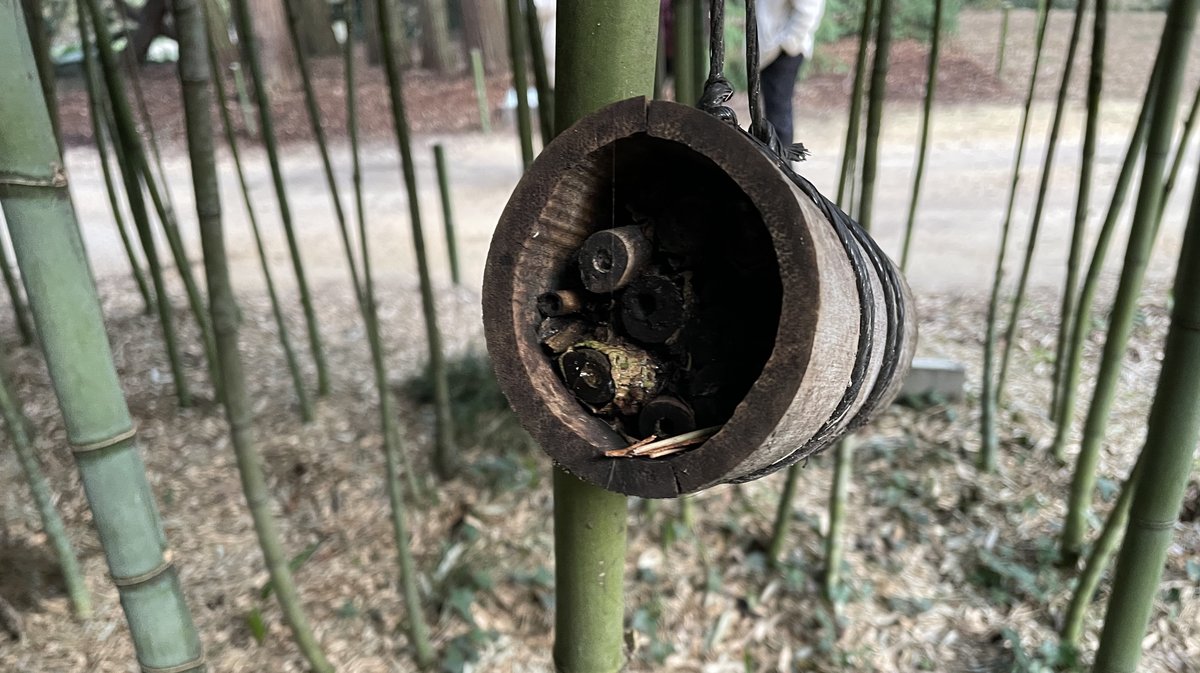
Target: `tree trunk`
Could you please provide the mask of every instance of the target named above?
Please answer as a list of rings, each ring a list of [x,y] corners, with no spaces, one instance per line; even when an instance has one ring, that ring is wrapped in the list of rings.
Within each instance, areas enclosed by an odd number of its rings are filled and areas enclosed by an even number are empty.
[[[504,75],[508,69],[508,61],[503,0],[462,0],[463,30],[463,40],[465,49],[468,53],[471,48],[479,49],[482,55],[485,71],[490,75]]]
[[[261,63],[261,71],[265,87],[273,91],[294,91],[300,87],[300,77],[289,40],[285,13],[281,0],[263,0],[254,4],[254,35],[240,38],[245,43],[252,41],[256,43],[258,57]]]
[[[331,16],[331,3],[327,0],[294,0],[298,17],[297,29],[306,54],[312,56],[334,56],[340,54],[340,48],[332,31]]]
[[[448,14],[445,0],[419,0],[422,32],[422,67],[440,74],[450,74],[458,69],[452,49],[448,23]]]
[[[381,65],[383,61],[382,45],[379,28],[378,7],[378,0],[362,0],[362,10],[364,17],[364,32],[368,64]],[[407,30],[400,9],[395,7],[389,14],[390,34],[395,42],[394,50],[401,68],[411,66],[411,58],[405,36]],[[400,0],[383,0],[394,5],[399,4]]]
[[[167,5],[166,0],[147,0],[136,16],[137,26],[129,35],[130,47],[138,63],[144,63],[147,59],[150,46],[154,39],[160,35],[167,34],[165,22],[167,14]]]
[[[97,294],[90,275],[64,171],[35,72],[32,54],[16,0],[0,0],[0,14],[17,20],[0,22],[0,90],[0,121],[0,199],[26,286],[46,361],[112,580],[117,588],[141,668],[193,673],[205,667],[201,645],[173,562],[168,558],[162,523],[135,439],[136,435],[116,371]]]

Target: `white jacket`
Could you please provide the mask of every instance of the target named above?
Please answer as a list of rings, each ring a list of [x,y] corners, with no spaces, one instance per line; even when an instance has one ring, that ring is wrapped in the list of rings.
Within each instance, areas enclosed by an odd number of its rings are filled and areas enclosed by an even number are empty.
[[[825,0],[759,0],[756,5],[760,50],[760,67],[764,67],[774,61],[782,52],[792,56],[803,55],[807,60],[812,56],[815,35],[825,8]]]

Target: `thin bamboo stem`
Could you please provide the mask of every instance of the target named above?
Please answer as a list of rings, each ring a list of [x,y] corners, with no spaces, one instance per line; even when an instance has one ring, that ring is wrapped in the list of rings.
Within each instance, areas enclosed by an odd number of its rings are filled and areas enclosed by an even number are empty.
[[[709,15],[706,0],[692,0],[694,5],[691,18],[691,26],[692,34],[691,43],[692,51],[690,76],[692,80],[691,88],[697,101],[701,97],[708,74],[709,61],[708,50],[709,28],[708,23]]]
[[[854,437],[849,436],[842,439],[835,448],[834,473],[829,499],[829,525],[825,539],[825,569],[822,586],[825,599],[831,604],[836,606],[842,582],[841,576],[844,553],[844,539],[843,530],[846,512],[846,502],[853,462],[853,454],[857,443]]]
[[[842,157],[837,194],[837,203],[850,214],[855,209],[854,198],[854,183],[858,174],[859,136],[861,129],[862,102],[868,71],[867,67],[876,0],[864,0],[859,33],[859,41],[848,116],[848,127]]]
[[[177,344],[173,314],[161,265],[159,260],[139,177],[138,163],[133,156],[140,141],[132,124],[131,112],[121,84],[120,74],[108,35],[104,30],[96,30],[96,46],[101,62],[97,64],[91,54],[92,48],[88,24],[102,26],[105,18],[97,0],[77,0],[77,8],[85,67],[94,81],[99,82],[99,73],[103,73],[107,99],[112,107],[116,141],[114,147],[121,170],[126,194],[153,284],[155,300],[178,403],[181,408],[191,406],[191,397]]]
[[[936,89],[944,5],[944,0],[935,0],[932,32],[928,66],[927,81],[918,154],[901,256],[901,270],[906,270],[912,240],[928,148],[931,125],[933,104],[936,93]]]
[[[322,396],[330,391],[330,380],[319,326],[300,251],[298,240],[294,231],[292,213],[286,190],[286,185],[282,170],[268,91],[255,36],[249,0],[230,0],[238,35],[238,42],[244,61],[249,65],[255,99],[257,103],[259,124],[271,171],[273,183],[304,314],[310,349],[316,366],[318,379],[318,394]]]
[[[541,29],[535,6],[531,0],[524,0],[524,12],[535,85],[538,98],[537,107],[540,133],[543,146],[553,137],[554,96],[552,83],[550,78]]]
[[[307,114],[321,161],[323,172],[333,205],[343,247],[352,281],[355,297],[361,313],[364,308],[360,275],[355,257],[354,248],[330,156],[325,132],[322,124],[320,110],[312,80],[311,71],[300,36],[299,15],[296,4],[298,0],[282,0],[286,12],[288,32],[295,56],[301,80]]]
[[[1075,305],[1078,294],[1079,270],[1082,260],[1083,247],[1087,232],[1087,219],[1097,138],[1099,129],[1104,60],[1107,31],[1108,0],[1097,0],[1094,14],[1087,100],[1087,115],[1081,159],[1079,186],[1077,194],[1073,228],[1061,305],[1059,330],[1052,381],[1051,420],[1059,424],[1063,423],[1061,403],[1066,354],[1076,326],[1073,321]],[[1062,459],[1062,444],[1056,444],[1055,458]]]
[[[413,241],[417,262],[429,357],[429,373],[433,383],[435,420],[434,466],[441,477],[448,478],[456,472],[458,460],[454,439],[454,431],[445,361],[423,232],[415,169],[403,92],[403,83],[399,61],[391,40],[391,19],[394,8],[385,0],[379,0],[379,21],[385,68],[389,87],[393,125],[396,134],[403,176],[408,197]]]
[[[271,507],[271,499],[263,470],[262,459],[254,443],[252,406],[249,400],[239,348],[239,312],[230,279],[224,237],[211,115],[212,100],[209,89],[213,76],[209,58],[207,34],[201,0],[173,0],[173,12],[180,45],[178,71],[182,87],[189,156],[207,280],[210,294],[210,309],[217,340],[224,407],[244,492],[276,598],[301,652],[316,673],[332,673],[333,667],[326,659],[305,616]]]
[[[692,45],[694,34],[692,26],[695,9],[695,0],[673,0],[673,44],[674,50],[672,62],[675,101],[688,105],[693,105],[698,101],[700,92],[693,89],[695,84],[693,60],[696,53]]]
[[[517,127],[522,156],[523,167],[527,168],[532,163],[534,156],[531,113],[528,97],[528,82],[526,66],[526,41],[524,22],[520,4],[521,0],[505,0],[512,76],[517,105],[516,112]]]
[[[15,453],[23,471],[41,519],[43,529],[57,557],[65,586],[76,616],[81,619],[89,618],[92,612],[91,599],[73,547],[63,522],[54,505],[51,489],[39,465],[31,439],[26,431],[27,421],[5,375],[0,372],[0,414],[4,418]]]
[[[780,564],[784,551],[789,525],[793,517],[793,503],[801,468],[801,463],[797,463],[788,468],[783,491],[780,496],[767,555],[768,561],[774,568]]]
[[[995,76],[1000,77],[1003,71],[1006,53],[1007,40],[1009,29],[1010,13],[1012,6],[1006,2],[1001,6],[1002,14],[997,59],[995,71]]]
[[[26,346],[33,345],[35,333],[27,305],[23,297],[21,286],[13,267],[4,235],[0,232],[0,272],[9,295],[22,345]]]
[[[879,141],[886,95],[886,80],[889,67],[892,26],[893,0],[879,0],[879,19],[876,33],[874,58],[871,74],[871,84],[868,96],[866,125],[862,164],[862,191],[856,215],[859,222],[864,229],[870,230],[872,225],[876,175],[877,175]]]
[[[1039,0],[1036,31],[1034,59],[1022,113],[1022,117],[1007,205],[1002,227],[996,266],[991,289],[986,322],[981,400],[981,448],[978,463],[982,471],[991,472],[996,470],[998,459],[998,439],[996,425],[998,398],[993,383],[997,325],[1001,291],[1004,274],[1004,267],[1020,178],[1033,100],[1035,93],[1047,25],[1048,0]]]
[[[1182,67],[1175,61],[1179,56],[1172,51],[1182,39],[1185,54],[1190,37],[1190,31],[1182,37],[1176,35],[1176,27],[1168,23],[1159,53],[1162,71],[1147,135],[1145,160],[1116,298],[1110,313],[1108,331],[1077,460],[1071,497],[1086,505],[1094,488],[1095,470],[1112,406],[1115,400],[1127,344],[1132,331],[1144,275],[1157,233],[1159,210],[1163,194],[1162,186],[1163,174],[1173,134],[1182,80]],[[1068,539],[1064,532],[1064,552],[1072,553],[1075,541],[1083,536],[1081,531]],[[1174,11],[1194,14],[1195,0],[1176,0],[1172,7],[1181,2],[1190,4]]]
[[[1158,213],[1156,227],[1160,226],[1171,195],[1177,182],[1182,166],[1187,155],[1189,145],[1197,124],[1197,119],[1200,114],[1200,85],[1195,91],[1188,115],[1185,121],[1182,132],[1178,141],[1171,167],[1163,186],[1163,193]]]
[[[481,131],[486,134],[490,134],[492,130],[491,125],[491,112],[487,94],[486,81],[481,49],[472,48],[470,52],[475,91],[479,111]]]
[[[1200,431],[1200,375],[1200,241],[1200,181],[1198,177],[1177,269],[1174,291],[1176,301],[1165,347],[1161,374],[1149,419],[1143,452],[1145,464],[1135,486],[1128,524],[1114,571],[1112,589],[1093,669],[1099,673],[1131,673],[1139,668],[1146,628],[1159,592],[1159,584],[1185,492]],[[1135,215],[1135,227],[1156,217],[1156,199],[1161,199],[1161,168],[1173,129],[1179,93],[1200,2],[1196,0],[1174,0],[1168,9],[1162,49],[1167,58],[1163,78],[1163,96],[1157,104],[1148,142],[1147,163],[1151,170],[1143,171],[1143,188]],[[1135,245],[1131,234],[1130,250],[1143,247]]]
[[[232,158],[255,244],[281,346],[296,395],[302,421],[306,423],[313,419],[313,410],[306,388],[274,280],[243,165],[241,159],[239,146],[222,79],[214,67],[212,82],[227,144]],[[217,63],[215,53],[216,47],[210,38],[208,45],[210,52],[210,62]]]
[[[204,662],[201,647],[174,565],[166,555],[166,538],[135,440],[136,436],[114,364],[97,293],[93,284],[49,115],[40,91],[19,5],[13,0],[0,0],[0,14],[16,20],[0,22],[0,83],[0,175],[0,201],[25,282],[42,349],[100,541],[128,623],[138,663],[145,669],[167,669],[181,673],[203,670]]]
[[[460,270],[452,207],[452,201],[449,186],[444,147],[441,143],[434,145],[434,154],[436,171],[438,180],[444,227],[452,281],[456,285],[460,284]]]
[[[995,397],[998,403],[1002,403],[1005,385],[1018,330],[1018,324],[1029,278],[1052,175],[1058,139],[1066,109],[1066,104],[1087,2],[1079,0],[1076,6],[1072,30],[1044,160],[1035,207],[1016,290],[1013,296],[1001,354],[1001,363],[995,385]]]
[[[559,673],[617,673],[624,663],[623,586],[627,533],[627,498],[586,483],[557,468],[553,471],[556,580],[556,621],[553,657]],[[559,3],[558,12],[556,130],[561,132],[588,114],[608,104],[634,96],[651,96],[654,86],[655,60],[659,21],[659,3],[636,0],[573,0]],[[599,53],[607,54],[603,60],[594,56]]]

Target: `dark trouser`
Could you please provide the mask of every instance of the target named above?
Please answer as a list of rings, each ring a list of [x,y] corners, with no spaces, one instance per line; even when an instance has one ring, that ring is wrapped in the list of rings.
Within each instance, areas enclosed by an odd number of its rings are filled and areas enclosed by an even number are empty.
[[[782,143],[786,146],[793,143],[793,98],[798,74],[804,59],[803,55],[792,56],[782,52],[779,57],[761,70],[762,93],[764,101],[766,118],[775,128]]]

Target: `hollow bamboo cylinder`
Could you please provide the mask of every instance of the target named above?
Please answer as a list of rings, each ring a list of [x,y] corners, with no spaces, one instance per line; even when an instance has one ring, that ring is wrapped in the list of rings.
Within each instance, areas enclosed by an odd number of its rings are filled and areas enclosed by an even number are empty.
[[[812,194],[786,174],[782,163],[744,132],[694,108],[670,102],[633,98],[614,104],[580,121],[548,146],[517,187],[497,226],[485,271],[483,308],[487,341],[501,386],[525,426],[563,470],[609,490],[644,497],[676,497],[718,484],[758,478],[822,450],[848,430],[861,426],[895,397],[911,359],[917,338],[911,293],[893,264],[854,229],[841,234]],[[674,195],[713,189],[748,205],[735,220],[696,220],[691,230],[700,245],[720,250],[714,267],[697,270],[718,286],[728,274],[734,289],[732,320],[716,321],[725,334],[700,334],[713,339],[716,362],[759,370],[715,435],[698,445],[662,458],[614,458],[603,455],[631,442],[584,408],[556,371],[555,362],[538,339],[538,298],[579,277],[580,251],[594,232],[622,227],[619,199],[623,190],[653,190],[658,183]],[[737,242],[747,237],[742,225],[758,230],[769,261],[743,252]],[[757,358],[745,354],[739,340],[744,333],[749,343],[757,333],[766,341]],[[688,215],[685,205],[655,214],[662,220]],[[862,309],[864,299],[874,305],[872,321]],[[738,273],[749,279],[735,285]]]

